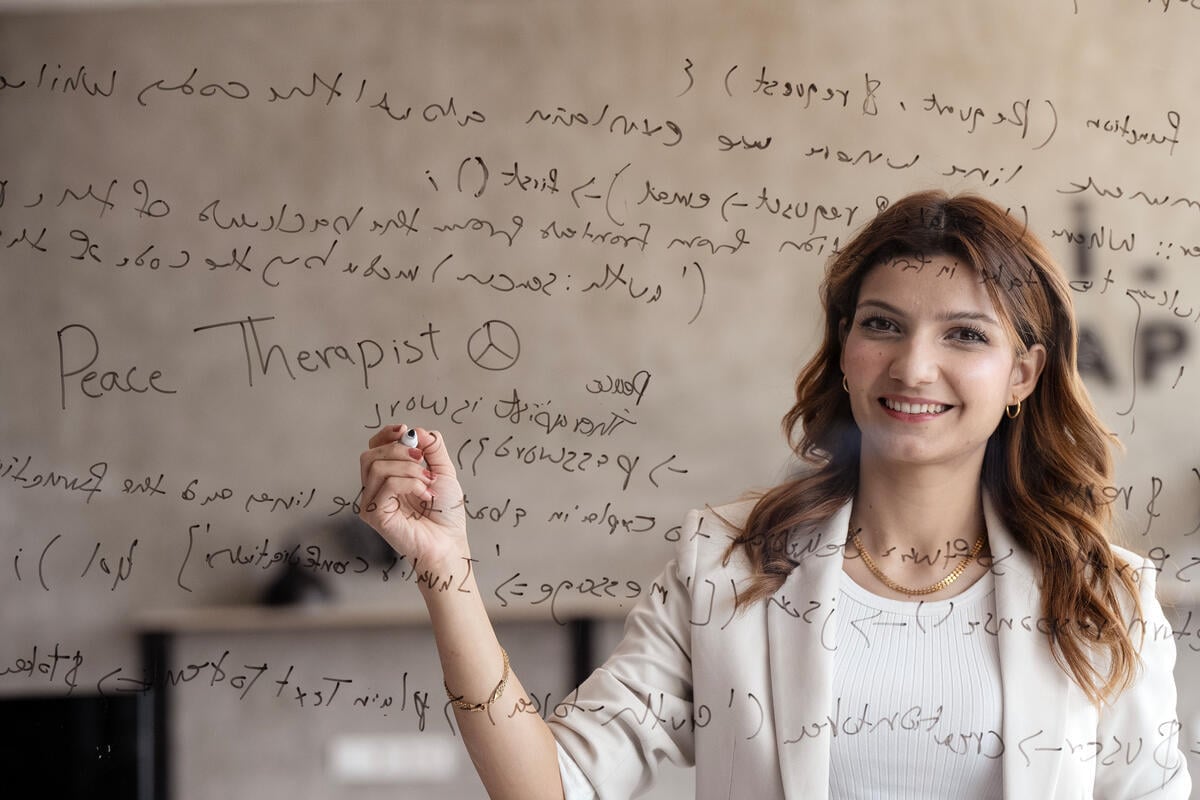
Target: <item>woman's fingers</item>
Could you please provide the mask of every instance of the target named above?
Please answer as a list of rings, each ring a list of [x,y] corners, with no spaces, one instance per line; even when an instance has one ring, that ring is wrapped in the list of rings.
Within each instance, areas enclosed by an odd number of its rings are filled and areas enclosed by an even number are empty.
[[[394,485],[390,488],[393,493],[399,490],[406,494],[414,494],[420,498],[428,499],[428,488],[433,475],[419,463],[421,454],[419,450],[410,448],[398,440],[408,428],[404,426],[395,426],[378,431],[370,440],[371,448],[360,455],[360,476],[362,488],[362,506],[367,509],[382,505],[380,496],[385,484],[391,480]],[[406,484],[395,484],[394,479],[405,480]]]
[[[434,493],[429,489],[432,481],[424,468],[412,460],[400,461],[395,459],[381,458],[371,462],[367,469],[363,484],[362,507],[370,511],[380,508],[385,512],[393,512],[398,509],[385,503],[385,498],[394,497],[411,500],[409,505],[432,501]]]
[[[372,436],[368,443],[370,449],[360,454],[360,476],[364,489],[367,485],[368,471],[375,462],[382,459],[407,460],[415,463],[420,461],[420,452],[408,447],[399,440],[408,429],[405,425],[388,427],[383,429]]]
[[[376,432],[370,439],[368,443],[368,448],[373,449],[387,443],[399,440],[405,431],[410,430],[407,425],[400,424],[400,425],[385,426]]]
[[[425,462],[432,473],[436,476],[447,476],[452,478],[456,476],[454,465],[444,439],[439,432],[417,428],[419,444]]]
[[[410,521],[426,516],[433,502],[423,487],[410,479],[402,480],[395,478],[390,478],[381,485],[379,492],[362,508],[363,519],[369,523],[377,521],[381,533],[392,527],[392,522],[398,518]]]
[[[439,432],[403,425],[383,427],[369,438],[369,449],[360,455],[362,490],[359,516],[381,534],[397,551],[414,558],[431,559],[436,562],[467,553],[464,501],[447,445]],[[415,435],[416,447],[410,446]]]
[[[416,515],[433,504],[438,494],[435,484],[438,479],[450,480],[451,495],[455,486],[456,474],[445,440],[437,431],[430,431],[417,427],[411,429],[417,440],[417,447],[409,447],[404,435],[411,430],[407,425],[394,425],[380,429],[369,440],[370,449],[360,455],[360,475],[362,483],[362,507],[365,514],[380,513],[390,516],[398,511]]]

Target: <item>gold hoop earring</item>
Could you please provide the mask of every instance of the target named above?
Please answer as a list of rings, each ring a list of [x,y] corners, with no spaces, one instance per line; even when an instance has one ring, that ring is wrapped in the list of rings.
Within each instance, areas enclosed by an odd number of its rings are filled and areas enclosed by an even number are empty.
[[[847,394],[850,390],[848,384],[847,379],[845,375],[843,375],[842,382],[842,387]]]
[[[1010,419],[1015,419],[1020,415],[1021,409],[1021,400],[1018,398],[1014,404],[1006,405],[1005,412],[1006,416]],[[1013,409],[1015,404],[1015,410]]]

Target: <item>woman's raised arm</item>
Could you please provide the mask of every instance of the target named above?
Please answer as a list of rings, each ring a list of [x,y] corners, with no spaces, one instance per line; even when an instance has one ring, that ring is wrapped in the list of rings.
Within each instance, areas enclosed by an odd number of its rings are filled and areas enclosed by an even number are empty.
[[[363,494],[361,517],[411,562],[430,615],[447,690],[456,701],[455,716],[470,756],[491,798],[538,799],[563,799],[554,738],[544,720],[537,714],[510,712],[526,694],[517,676],[508,669],[474,576],[467,534],[463,492],[443,437],[436,432],[416,428],[418,445],[411,448],[399,441],[408,428],[402,425],[385,427],[375,434],[360,459]],[[493,703],[488,703],[503,681],[503,688]]]

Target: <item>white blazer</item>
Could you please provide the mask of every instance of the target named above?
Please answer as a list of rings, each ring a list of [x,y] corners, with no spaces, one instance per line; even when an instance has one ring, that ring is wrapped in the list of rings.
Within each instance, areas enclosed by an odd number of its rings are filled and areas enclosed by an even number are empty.
[[[745,501],[714,510],[689,512],[674,559],[627,617],[624,638],[612,655],[548,719],[558,743],[587,776],[600,800],[626,800],[652,784],[660,761],[696,766],[696,796],[702,800],[737,798],[796,800],[828,797],[833,703],[833,652],[838,621],[836,606],[850,511],[848,504],[825,524],[790,535],[787,550],[797,566],[774,596],[737,615],[732,611],[735,592],[750,571],[740,549],[725,567],[720,563],[734,532],[720,517],[740,526],[753,503]],[[1143,617],[1132,624],[1136,644],[1144,625],[1143,666],[1137,682],[1099,712],[1053,658],[1041,618],[1036,563],[1005,529],[985,495],[984,511],[994,564],[996,618],[981,626],[986,635],[997,635],[1002,684],[1002,730],[983,739],[984,753],[1001,760],[1004,800],[1157,798],[1187,800],[1191,781],[1180,749],[1174,678],[1175,643],[1154,592],[1154,564],[1122,548],[1113,547],[1139,574]]]

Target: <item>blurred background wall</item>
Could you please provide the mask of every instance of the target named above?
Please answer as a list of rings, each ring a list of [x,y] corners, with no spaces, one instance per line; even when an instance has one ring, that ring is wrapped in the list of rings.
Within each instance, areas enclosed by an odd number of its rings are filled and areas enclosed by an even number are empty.
[[[688,509],[775,483],[793,467],[777,424],[819,329],[816,287],[826,258],[878,209],[916,188],[981,192],[1029,223],[1071,275],[1081,325],[1081,368],[1103,417],[1125,445],[1114,485],[1095,490],[1114,504],[1122,542],[1156,559],[1178,642],[1183,750],[1200,754],[1200,690],[1196,687],[1200,509],[1200,277],[1200,102],[1193,91],[1200,12],[1189,2],[812,3],[454,2],[0,4],[0,619],[0,692],[6,699],[123,697],[139,707],[140,794],[182,798],[483,796],[445,711],[440,676],[411,571],[354,518],[358,454],[378,425],[404,421],[444,432],[468,494],[476,568],[516,667],[546,714],[613,645],[628,607],[650,591]],[[105,732],[87,740],[97,763],[118,759]],[[688,797],[690,776],[680,771],[655,796]],[[291,592],[292,607],[264,610],[264,597]]]

